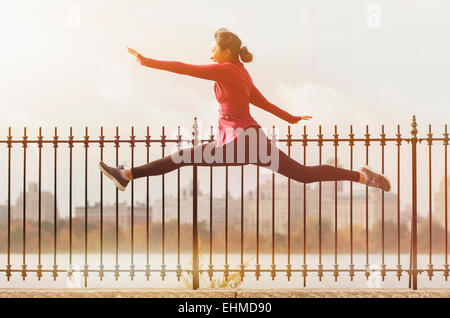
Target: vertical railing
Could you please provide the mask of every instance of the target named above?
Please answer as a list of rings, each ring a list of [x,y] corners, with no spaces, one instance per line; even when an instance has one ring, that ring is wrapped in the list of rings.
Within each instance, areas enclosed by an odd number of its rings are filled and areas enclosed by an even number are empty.
[[[162,280],[164,280],[166,275],[165,251],[165,174],[160,175],[162,180],[161,179],[162,204],[161,211],[162,215],[161,219],[162,226],[161,224],[162,229],[161,234],[162,232],[162,239],[161,237],[162,247],[162,256],[161,273],[160,275]],[[165,128],[163,125],[162,129],[161,142],[161,149],[162,153],[161,156],[163,157],[165,156],[166,138],[165,132]]]
[[[149,251],[150,245],[149,234],[150,236],[149,229],[149,176],[147,176],[146,179],[146,257],[145,274],[147,281],[149,280],[151,273],[150,266],[150,262]],[[147,132],[145,141],[146,147],[146,163],[150,163],[149,158],[150,139],[149,126],[146,127],[146,132]]]
[[[303,199],[304,197],[303,204],[303,258],[302,271],[303,283],[303,287],[306,287],[306,278],[308,273],[307,266],[306,257],[307,253],[306,248],[306,242],[307,238],[306,233],[306,214],[307,216],[306,203],[307,198],[306,189],[306,184],[303,184]],[[303,138],[302,142],[303,150],[303,165],[306,165],[306,157],[307,141],[306,126],[304,126],[303,129]]]
[[[180,202],[180,168],[177,168],[177,257],[176,274],[179,282],[182,274],[182,270],[180,262],[180,242],[181,244],[180,231],[181,222],[180,219],[181,215]],[[177,151],[181,151],[181,147],[182,137],[180,133],[180,126],[178,126],[177,131],[178,131],[177,136]]]
[[[193,167],[193,265],[192,272],[193,282],[192,286],[194,290],[199,289],[199,262],[198,239],[198,226],[197,217],[198,209],[197,204],[198,206],[197,197],[198,199],[197,179],[198,177],[197,172],[197,165],[194,164]],[[196,116],[193,127],[194,129],[192,134],[193,136],[192,143],[194,147],[198,145],[198,129],[197,118]],[[196,153],[192,154],[192,159],[195,160],[195,154]]]
[[[271,199],[272,207],[272,255],[271,272],[271,276],[272,280],[274,280],[276,275],[275,252],[275,173],[276,172],[272,171],[272,195]],[[274,143],[276,142],[275,127],[274,125],[272,128],[272,142]]]
[[[213,276],[213,257],[212,259],[213,251],[212,247],[213,237],[213,166],[210,166],[210,198],[209,196],[210,203],[210,207],[209,214],[210,218],[209,227],[209,257],[208,274],[210,281],[212,280]],[[214,139],[213,130],[211,126],[210,140],[211,142],[215,140]]]
[[[337,206],[338,202],[337,197],[337,181],[335,181],[334,184],[334,197],[335,209],[334,220],[335,218],[334,226],[335,224],[334,231],[335,236],[334,239],[334,262],[335,262],[333,266],[334,267],[333,274],[335,281],[337,281],[339,273],[338,266],[338,231],[338,211]],[[334,128],[334,142],[333,140],[334,151],[335,167],[337,167],[338,155],[337,148],[339,144],[338,141],[337,125],[335,125]]]
[[[119,211],[118,206],[118,188],[116,188],[115,191],[116,196],[115,197],[115,255],[114,276],[117,282],[120,274],[119,271],[118,249],[119,247],[119,222],[118,215]],[[120,142],[119,129],[116,125],[116,134],[114,137],[115,156],[116,162],[116,166],[118,166],[118,155],[119,157],[118,149],[120,145]]]
[[[350,257],[349,272],[350,280],[353,281],[353,277],[355,276],[354,270],[355,266],[353,262],[353,182],[350,182],[350,237]],[[355,144],[354,141],[353,127],[351,124],[350,129],[349,139],[350,153],[350,170],[353,170],[353,148]]]
[[[38,175],[39,183],[39,187],[38,192],[39,190],[38,201],[38,257],[37,274],[38,280],[40,280],[42,276],[41,250],[41,217],[42,211],[41,192],[42,184],[41,179],[42,171],[41,173],[42,165],[42,145],[43,147],[42,140],[43,138],[42,133],[42,129],[40,126],[39,129],[38,143],[39,153],[39,177]],[[71,265],[71,261],[70,259],[70,263]]]
[[[72,212],[72,175],[73,153],[73,147],[74,137],[72,133],[72,127],[70,127],[70,136],[68,137],[69,157],[69,256],[68,275],[68,279],[72,279],[73,272],[72,255],[73,226],[72,222],[73,217]],[[39,213],[39,239],[41,236],[41,216]],[[100,177],[102,180],[102,174],[100,171]],[[41,192],[41,188],[39,188],[39,192]],[[100,256],[102,259],[102,251]],[[101,190],[102,191],[102,186]]]
[[[131,255],[130,274],[130,278],[132,281],[135,275],[134,253],[134,180],[131,180]],[[131,130],[130,142],[131,152],[131,168],[134,168],[134,155],[135,141],[134,128],[132,125]]]
[[[27,142],[26,127],[24,128],[23,145],[24,153],[23,162],[23,254],[22,275],[24,281],[26,279],[27,274],[26,267],[27,269],[26,260],[26,194],[25,196],[26,190],[26,156]]]
[[[84,234],[84,244],[85,242],[84,249],[85,254],[84,257],[85,263],[83,267],[84,284],[87,288],[88,268],[88,211],[88,150],[89,144],[88,127],[85,127],[84,145],[85,151],[85,207],[85,211]],[[55,139],[56,137],[56,128],[55,130]],[[56,161],[56,153],[55,155],[55,163]],[[56,223],[56,215],[55,217],[55,225]],[[55,242],[55,250],[56,248],[56,240]],[[56,183],[56,177],[55,178],[55,185]],[[54,174],[56,175],[56,169]],[[55,206],[55,212],[56,210],[56,204]],[[56,147],[55,150],[56,152]]]
[[[104,274],[103,252],[103,173],[99,171],[100,177],[100,257],[99,272],[99,276],[100,280],[103,280]],[[103,161],[104,142],[103,127],[101,127],[101,134],[99,137],[100,156],[100,160]]]
[[[445,215],[444,213],[445,219],[445,248],[444,250],[445,254],[444,275],[446,282],[448,279],[449,274],[448,255],[448,222],[447,207],[448,209],[447,195],[448,191],[447,186],[447,149],[449,141],[449,135],[447,131],[447,123],[445,126],[444,140],[443,143],[445,151],[444,158],[444,177],[445,183],[444,181],[445,192],[444,198]]]
[[[365,239],[366,237],[365,244],[366,257],[365,270],[365,274],[367,280],[370,275],[369,252],[369,203],[368,186],[365,186]],[[369,156],[370,136],[368,126],[367,124],[366,127],[366,131],[364,143],[366,150],[365,152],[366,156],[365,164],[368,165],[369,163]]]
[[[415,115],[413,115],[412,128],[411,132],[412,162],[412,205],[411,228],[411,257],[410,280],[410,289],[411,287],[411,278],[412,280],[412,286],[413,290],[417,290],[417,148],[417,125]]]
[[[292,266],[291,263],[291,180],[292,179],[288,178],[288,241],[288,245],[287,274],[287,278],[290,282]],[[291,149],[292,143],[291,139],[292,137],[291,133],[290,126],[288,126],[287,144],[288,150],[288,155],[290,158],[291,154]]]

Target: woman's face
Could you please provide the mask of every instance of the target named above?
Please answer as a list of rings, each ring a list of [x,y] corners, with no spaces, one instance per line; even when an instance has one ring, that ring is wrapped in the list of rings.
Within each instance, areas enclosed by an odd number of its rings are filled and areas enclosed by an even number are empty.
[[[215,62],[220,64],[221,63],[229,60],[230,58],[231,52],[229,48],[222,52],[216,42],[215,40],[212,44],[211,50],[211,54],[210,59]]]

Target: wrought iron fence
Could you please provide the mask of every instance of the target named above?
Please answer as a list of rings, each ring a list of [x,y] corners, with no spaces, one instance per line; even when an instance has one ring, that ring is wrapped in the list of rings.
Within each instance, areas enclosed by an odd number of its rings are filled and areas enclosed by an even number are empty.
[[[125,272],[132,279],[139,273],[143,273],[148,280],[152,273],[158,273],[164,281],[167,274],[175,274],[179,281],[184,272],[192,276],[192,289],[199,289],[199,274],[206,273],[211,280],[216,273],[223,274],[225,278],[237,272],[242,280],[246,273],[252,273],[258,279],[262,273],[269,273],[273,281],[279,272],[285,274],[289,280],[294,273],[299,273],[303,279],[303,286],[306,286],[308,274],[315,273],[320,281],[325,273],[331,273],[336,281],[341,273],[349,274],[351,281],[358,272],[364,274],[367,280],[372,270],[369,262],[368,190],[366,186],[365,243],[366,266],[357,268],[353,261],[354,246],[353,219],[353,185],[349,180],[350,190],[350,234],[350,266],[341,269],[338,263],[337,188],[334,188],[334,265],[327,269],[322,262],[323,225],[322,220],[322,187],[319,181],[318,224],[318,261],[317,268],[310,268],[307,263],[307,204],[306,184],[303,184],[303,220],[302,247],[303,265],[291,260],[292,241],[291,236],[291,182],[288,178],[287,233],[287,264],[285,268],[279,268],[275,262],[276,247],[275,222],[275,183],[272,174],[272,222],[271,247],[272,265],[265,268],[260,264],[259,189],[259,167],[257,167],[256,194],[256,262],[254,270],[247,268],[244,263],[244,170],[242,165],[241,171],[240,266],[231,269],[228,260],[228,243],[229,239],[228,224],[228,167],[226,167],[225,180],[226,191],[224,215],[225,219],[225,264],[223,268],[217,268],[213,263],[213,201],[212,180],[210,184],[209,248],[209,262],[207,269],[199,267],[199,240],[197,166],[193,165],[192,205],[192,268],[183,268],[180,262],[180,169],[177,170],[177,265],[172,267],[166,264],[165,255],[166,222],[165,217],[165,178],[161,176],[162,205],[161,224],[161,268],[151,268],[149,261],[150,228],[149,223],[149,177],[146,177],[145,229],[146,237],[146,264],[134,264],[134,225],[134,179],[131,183],[131,202],[130,219],[131,234],[130,249],[131,263],[127,269],[121,268],[118,260],[119,250],[119,194],[116,188],[115,221],[115,264],[113,268],[106,268],[103,259],[104,250],[103,193],[103,176],[100,172],[99,256],[101,261],[97,268],[88,264],[88,185],[88,149],[98,145],[100,154],[99,160],[103,160],[105,144],[114,144],[116,164],[119,164],[119,148],[121,144],[129,145],[131,150],[131,165],[134,166],[134,150],[137,145],[144,144],[149,163],[149,149],[152,143],[160,144],[163,157],[168,143],[176,143],[179,149],[182,141],[193,145],[214,140],[212,126],[209,140],[198,139],[198,125],[195,117],[191,139],[183,140],[178,126],[177,139],[168,139],[163,126],[160,138],[156,139],[151,138],[148,126],[145,139],[136,139],[134,126],[128,139],[120,139],[118,126],[114,139],[106,139],[101,126],[99,139],[91,139],[86,126],[83,139],[75,139],[70,126],[70,134],[66,140],[60,139],[56,126],[53,139],[44,139],[41,127],[37,139],[30,140],[25,127],[22,139],[13,139],[10,126],[7,139],[0,142],[8,147],[8,180],[7,221],[0,226],[7,228],[7,263],[5,268],[0,268],[0,272],[5,273],[8,282],[14,273],[20,274],[24,281],[28,274],[34,273],[40,281],[44,273],[49,273],[55,281],[60,273],[66,273],[69,278],[77,271],[83,274],[85,287],[90,274],[97,274],[100,279],[110,272],[116,279]],[[354,137],[352,125],[348,138],[338,138],[337,127],[334,127],[333,138],[324,138],[321,125],[317,138],[309,138],[304,125],[302,138],[294,138],[289,127],[286,138],[276,139],[274,132],[272,137],[279,142],[286,142],[289,156],[295,143],[299,143],[303,149],[303,164],[306,164],[306,152],[308,146],[313,143],[317,143],[319,154],[319,163],[322,163],[322,148],[325,143],[332,143],[336,163],[338,143],[347,142],[350,147],[350,169],[353,169],[353,148],[357,142],[365,145],[366,164],[369,163],[369,148],[372,142],[379,142],[381,147],[382,174],[384,171],[384,148],[387,143],[395,143],[397,151],[397,181],[400,181],[400,147],[404,141],[411,147],[411,179],[412,201],[410,232],[411,236],[409,253],[410,257],[409,268],[403,268],[400,259],[400,182],[397,182],[397,253],[398,259],[396,267],[387,267],[385,263],[384,192],[381,191],[381,219],[382,261],[380,272],[382,280],[390,271],[400,279],[404,272],[409,276],[409,288],[417,289],[417,276],[424,272],[428,274],[430,281],[435,273],[442,272],[446,281],[449,274],[447,236],[447,148],[449,139],[446,124],[443,138],[434,138],[430,127],[426,138],[418,137],[416,119],[413,115],[410,135],[406,138],[401,135],[399,124],[395,137],[388,138],[384,131],[384,124],[379,138],[370,137],[368,125],[363,139]],[[432,263],[432,239],[431,170],[432,166],[431,149],[434,141],[442,141],[444,146],[445,206],[445,244],[444,248],[445,262],[442,268],[435,268]],[[418,268],[417,229],[418,225],[417,206],[417,145],[423,141],[427,142],[429,154],[429,234],[429,261],[428,268]],[[41,185],[42,149],[44,144],[52,144],[54,149],[53,254],[53,264],[51,268],[45,268],[41,261],[42,248]],[[38,263],[34,269],[27,266],[27,248],[26,244],[27,226],[26,184],[27,170],[26,155],[29,144],[37,144],[39,157],[38,218]],[[73,217],[73,205],[72,201],[73,183],[72,173],[74,144],[84,145],[84,266],[80,269],[74,268],[72,259]],[[63,145],[67,145],[69,149],[69,216],[68,220],[69,252],[68,266],[64,269],[57,261],[58,246],[57,241],[59,219],[57,215],[57,194],[58,148]],[[11,179],[15,174],[11,170],[11,153],[14,145],[23,145],[23,155],[22,258],[22,267],[15,267],[11,262],[11,243],[14,238],[11,232]],[[211,181],[213,174],[213,167],[209,167]]]

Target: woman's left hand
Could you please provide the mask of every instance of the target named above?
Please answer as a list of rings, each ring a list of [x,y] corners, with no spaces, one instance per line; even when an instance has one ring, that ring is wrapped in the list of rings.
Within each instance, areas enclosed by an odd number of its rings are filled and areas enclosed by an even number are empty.
[[[136,61],[140,63],[142,66],[143,64],[143,56],[135,50],[131,48],[127,47],[128,52],[135,56],[136,56]]]
[[[290,124],[295,124],[299,122],[297,121],[304,120],[308,120],[313,117],[311,116],[291,116],[291,119],[289,121]]]

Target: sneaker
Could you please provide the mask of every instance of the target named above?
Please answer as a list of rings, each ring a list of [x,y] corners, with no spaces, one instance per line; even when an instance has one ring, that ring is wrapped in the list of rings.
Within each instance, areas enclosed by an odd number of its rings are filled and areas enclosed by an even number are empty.
[[[102,161],[100,161],[98,165],[101,171],[109,178],[113,181],[115,185],[119,190],[124,191],[130,180],[126,179],[127,178],[122,177],[120,170],[125,169],[125,165],[123,164],[120,165],[116,167],[111,167],[107,165]]]
[[[390,192],[391,186],[389,179],[384,175],[378,173],[373,170],[373,168],[368,165],[362,165],[359,167],[359,171],[365,175],[365,185],[369,187],[376,187],[386,192]]]

